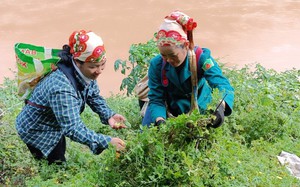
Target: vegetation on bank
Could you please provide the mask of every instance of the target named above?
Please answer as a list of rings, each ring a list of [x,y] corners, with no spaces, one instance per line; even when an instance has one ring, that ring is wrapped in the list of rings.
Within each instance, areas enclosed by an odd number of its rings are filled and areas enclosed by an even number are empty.
[[[300,80],[300,70],[295,69],[281,72],[266,69],[260,65],[238,69],[221,67],[235,89],[235,100],[233,114],[225,119],[224,125],[216,129],[207,129],[204,122],[211,117],[209,114],[201,115],[194,112],[191,116],[184,115],[167,120],[167,124],[159,129],[155,128],[142,128],[137,99],[132,92],[134,86],[139,79],[145,75],[149,58],[158,53],[151,40],[145,44],[132,45],[128,61],[116,60],[115,67],[127,75],[120,88],[127,91],[127,95],[114,95],[106,99],[109,106],[117,112],[126,115],[128,128],[116,131],[102,124],[97,116],[87,107],[82,116],[87,126],[97,132],[114,136],[118,136],[126,140],[127,149],[118,156],[112,146],[99,155],[93,155],[87,147],[67,139],[67,164],[63,166],[48,165],[43,162],[38,162],[33,159],[26,146],[18,136],[15,127],[15,119],[24,104],[16,96],[16,80],[6,79],[0,89],[0,107],[3,113],[0,123],[0,185],[17,186],[159,186],[300,186],[300,180],[291,175],[285,166],[280,165],[277,158],[281,151],[289,152],[300,156]],[[211,109],[216,105],[212,102]],[[187,121],[192,127],[187,127]],[[216,98],[219,93],[215,92]]]

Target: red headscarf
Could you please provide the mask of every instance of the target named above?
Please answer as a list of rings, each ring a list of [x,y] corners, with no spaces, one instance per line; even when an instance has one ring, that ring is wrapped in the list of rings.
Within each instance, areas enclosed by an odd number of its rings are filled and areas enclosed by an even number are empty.
[[[192,30],[197,27],[197,23],[193,21],[193,18],[191,18],[185,14],[179,11],[175,11],[170,14],[170,15],[165,17],[164,21],[160,26],[159,30],[156,36],[158,46],[162,46],[179,45],[184,43],[187,39],[187,32]]]
[[[84,62],[90,62],[94,63],[99,62],[106,60],[105,50],[103,42],[100,36],[96,35],[94,32],[82,30],[80,31],[74,31],[69,38],[69,45],[71,48],[71,54],[73,54],[74,59],[77,59]]]

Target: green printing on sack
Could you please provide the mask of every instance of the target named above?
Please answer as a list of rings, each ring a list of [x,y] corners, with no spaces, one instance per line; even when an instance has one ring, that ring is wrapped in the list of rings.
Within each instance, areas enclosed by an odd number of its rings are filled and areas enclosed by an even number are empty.
[[[59,49],[54,49],[48,48],[41,46],[37,46],[29,44],[21,43],[16,43],[15,46],[16,61],[18,70],[18,95],[23,99],[28,99],[32,91],[38,82],[46,75],[53,70],[56,69],[56,65],[60,58],[58,55]]]

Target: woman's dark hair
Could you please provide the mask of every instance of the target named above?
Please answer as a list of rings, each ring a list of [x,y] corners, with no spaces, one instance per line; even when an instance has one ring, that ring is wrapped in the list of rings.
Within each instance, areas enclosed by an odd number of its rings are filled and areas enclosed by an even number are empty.
[[[66,62],[70,62],[72,58],[72,54],[70,52],[71,49],[69,45],[65,44],[62,48],[62,49],[58,54],[58,55],[61,59],[61,61]]]
[[[82,65],[83,64],[84,64],[86,63],[77,59],[75,59],[75,61]]]
[[[65,44],[62,48],[62,49],[58,54],[58,55],[61,59],[61,63],[62,62],[66,64],[70,64],[68,63],[72,62],[72,54],[70,53],[70,49],[71,49],[69,45]],[[77,62],[81,64],[82,64],[86,63],[77,59],[73,59]]]

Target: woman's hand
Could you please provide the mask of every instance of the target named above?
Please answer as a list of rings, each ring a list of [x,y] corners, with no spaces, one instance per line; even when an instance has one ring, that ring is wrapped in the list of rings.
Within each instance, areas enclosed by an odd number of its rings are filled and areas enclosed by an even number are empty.
[[[226,107],[225,102],[223,102],[221,103],[218,105],[217,105],[218,107],[214,114],[216,117],[216,118],[213,122],[212,127],[215,128],[219,127],[223,124],[224,120],[224,117],[225,105]]]
[[[123,116],[119,114],[115,114],[115,115],[111,117],[108,121],[108,122],[111,127],[111,128],[116,129],[126,128],[126,125],[124,123],[126,120],[124,116],[123,118]]]
[[[124,150],[126,146],[124,141],[122,139],[114,137],[115,138],[111,138],[111,142],[110,143],[114,146],[116,147],[116,151],[120,151]]]

